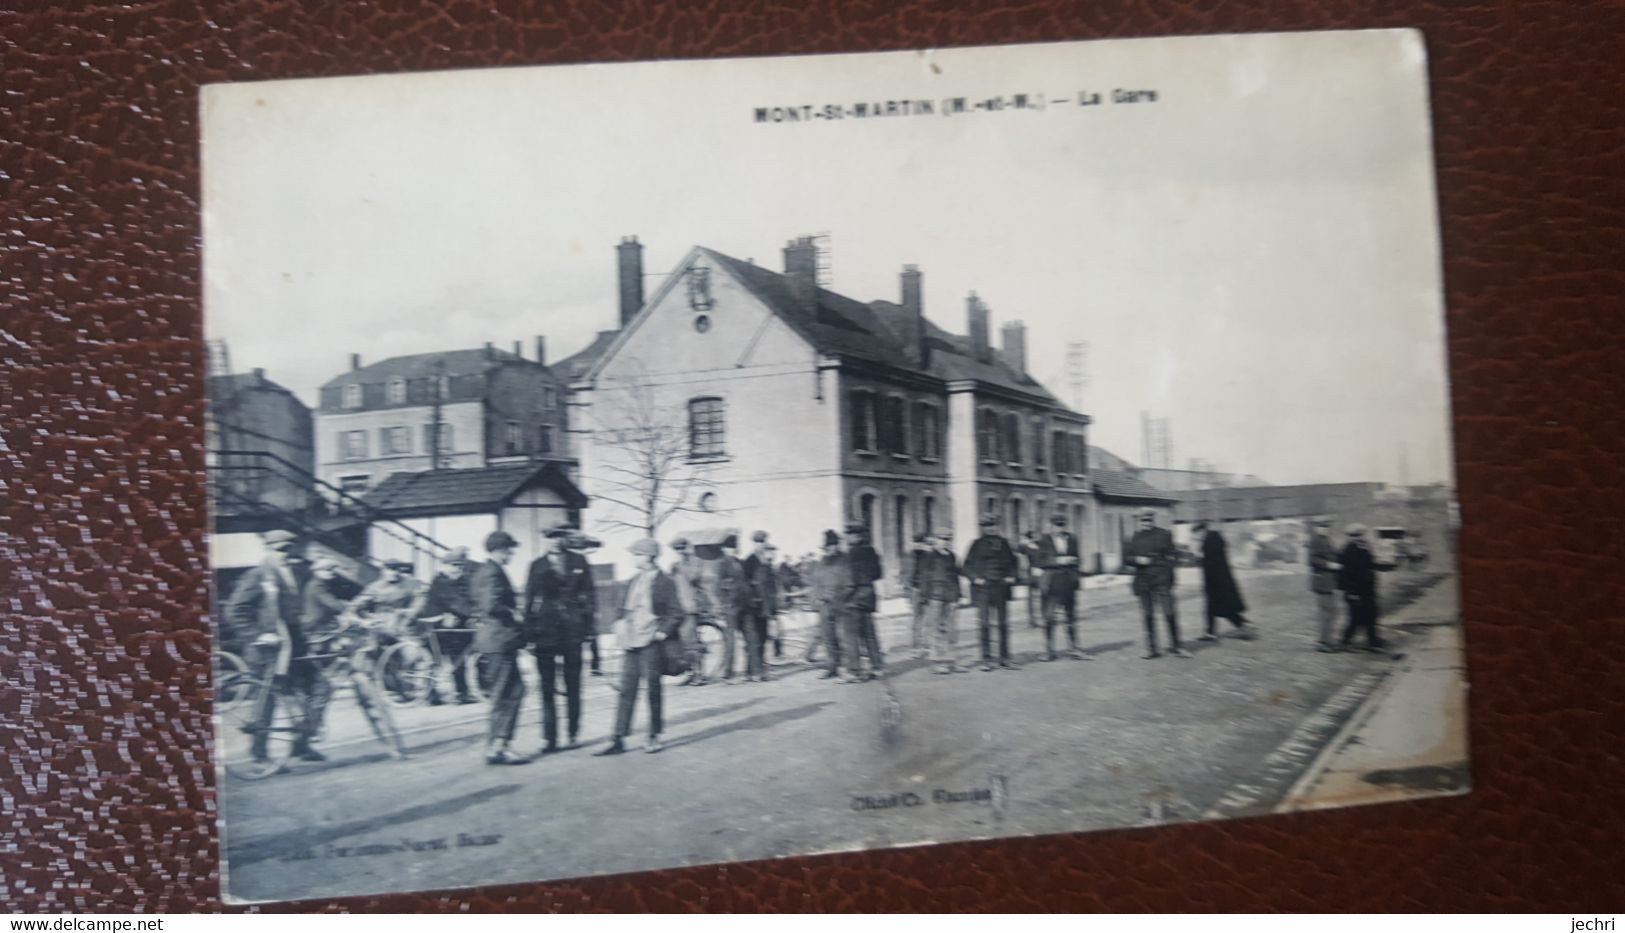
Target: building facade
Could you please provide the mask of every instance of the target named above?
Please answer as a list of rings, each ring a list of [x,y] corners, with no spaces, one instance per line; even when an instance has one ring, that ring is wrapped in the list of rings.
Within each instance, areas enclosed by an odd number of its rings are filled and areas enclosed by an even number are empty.
[[[973,293],[967,300],[967,335],[949,334],[923,318],[920,270],[904,266],[897,301],[860,302],[817,285],[815,244],[805,237],[786,246],[782,273],[702,247],[693,247],[573,388],[583,420],[583,487],[594,503],[587,520],[607,546],[602,556],[624,563],[624,546],[653,529],[663,541],[692,530],[720,527],[768,531],[787,555],[816,551],[823,532],[856,521],[868,526],[893,588],[911,537],[948,528],[962,551],[976,535],[978,514],[991,512],[1011,535],[1035,526],[1056,509],[1084,524],[1091,508],[1087,450],[1088,417],[1068,409],[1025,371],[1025,327],[1006,324],[1002,350],[990,346],[988,305]],[[652,474],[662,473],[658,507],[649,507]],[[672,438],[642,428],[655,422],[679,426]],[[642,264],[626,262],[623,242],[622,276]]]
[[[262,368],[251,373],[213,376],[208,379],[205,418],[206,453],[214,499],[216,531],[260,531],[276,525],[259,526],[275,511],[303,514],[313,506],[310,483],[297,480],[314,472],[313,423],[311,410],[289,390],[268,378]]]
[[[538,336],[535,359],[525,359],[518,344],[510,354],[487,344],[484,348],[394,357],[363,367],[359,355],[352,355],[350,370],[322,385],[315,421],[316,473],[321,480],[358,497],[394,473],[479,468],[505,463],[549,460],[575,464],[568,420],[567,384],[545,365],[545,342]]]

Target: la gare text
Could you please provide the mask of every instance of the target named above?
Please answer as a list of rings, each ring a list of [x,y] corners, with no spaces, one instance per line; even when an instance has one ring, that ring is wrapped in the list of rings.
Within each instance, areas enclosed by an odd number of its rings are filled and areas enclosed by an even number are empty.
[[[949,116],[1011,111],[1039,111],[1118,104],[1142,104],[1158,102],[1159,94],[1155,89],[1118,89],[1107,91],[1082,90],[1069,95],[1017,94],[986,98],[950,97],[939,100],[921,99],[882,100],[844,104],[768,106],[754,108],[753,115],[755,123],[792,123],[907,116]]]

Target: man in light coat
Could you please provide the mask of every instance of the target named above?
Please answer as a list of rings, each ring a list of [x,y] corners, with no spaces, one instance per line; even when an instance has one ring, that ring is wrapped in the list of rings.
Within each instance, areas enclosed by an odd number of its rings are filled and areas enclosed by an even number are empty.
[[[1338,573],[1341,568],[1338,551],[1329,535],[1330,519],[1321,518],[1313,521],[1313,533],[1309,546],[1310,589],[1315,598],[1319,625],[1319,634],[1316,650],[1325,653],[1335,651],[1334,633],[1338,617],[1338,600],[1337,595]]]
[[[682,610],[673,581],[655,564],[660,545],[652,539],[642,539],[632,545],[631,552],[637,560],[637,570],[629,582],[621,615],[615,627],[619,647],[623,654],[614,736],[609,746],[597,752],[596,756],[618,755],[626,751],[624,741],[631,733],[640,685],[647,688],[649,716],[648,743],[643,747],[646,753],[662,751],[663,711],[661,680],[663,672],[662,643],[676,631]]]

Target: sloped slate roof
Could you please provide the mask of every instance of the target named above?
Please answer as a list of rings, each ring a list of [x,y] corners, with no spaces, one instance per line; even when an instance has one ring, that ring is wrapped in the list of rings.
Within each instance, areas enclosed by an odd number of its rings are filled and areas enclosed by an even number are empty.
[[[257,389],[276,392],[291,396],[292,392],[278,383],[254,373],[236,373],[238,374],[214,375],[207,378],[207,396],[212,404],[221,405],[232,399],[241,392],[252,389]]]
[[[579,509],[587,504],[587,498],[570,480],[556,462],[528,463],[424,472],[398,472],[390,475],[364,497],[368,505],[388,513],[420,513],[433,511],[447,514],[492,511],[507,505],[521,490],[536,484],[544,485],[559,493],[568,505]]]
[[[1091,479],[1096,493],[1102,496],[1113,498],[1170,503],[1177,501],[1178,497],[1157,489],[1137,478],[1127,474],[1113,471],[1096,470],[1091,472]]]
[[[555,363],[551,367],[556,374],[568,382],[574,382],[586,374],[609,347],[619,334],[618,330],[599,331],[587,347]]]
[[[396,377],[412,378],[427,378],[436,374],[438,363],[445,375],[452,376],[482,373],[501,364],[524,360],[509,351],[480,349],[446,351],[391,357],[363,367],[358,370],[347,370],[324,383],[323,388],[359,382],[376,382]]]
[[[926,341],[931,353],[928,366],[922,369],[909,364],[904,356],[905,312],[900,306],[887,302],[863,303],[826,289],[818,288],[816,314],[810,313],[794,300],[786,276],[702,247],[703,251],[743,282],[754,294],[825,354],[857,358],[922,373],[947,381],[973,380],[1039,397],[1056,405],[1062,404],[1042,384],[1010,367],[996,348],[989,362],[978,361],[971,353],[969,337],[952,334],[926,320]]]

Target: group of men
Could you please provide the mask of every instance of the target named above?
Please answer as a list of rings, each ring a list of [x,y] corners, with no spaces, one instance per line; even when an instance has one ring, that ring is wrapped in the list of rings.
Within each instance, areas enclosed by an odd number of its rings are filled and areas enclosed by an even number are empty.
[[[266,533],[266,558],[239,580],[223,610],[231,633],[275,646],[273,669],[306,703],[294,753],[305,760],[323,760],[313,745],[332,689],[313,656],[349,613],[403,636],[415,626],[432,626],[444,655],[456,660],[471,648],[481,654],[491,700],[485,761],[493,765],[520,764],[580,745],[584,650],[595,674],[600,671],[596,590],[585,554],[598,544],[562,521],[545,531],[543,546],[516,589],[507,571],[519,544],[507,531],[494,531],[484,540],[485,561],[472,561],[466,548],[452,549],[427,587],[412,578],[408,561],[385,561],[379,578],[360,590],[325,557],[306,565],[292,533]],[[677,558],[664,570],[658,565],[659,543],[645,538],[631,547],[637,565],[618,610],[615,632],[623,661],[613,740],[599,755],[624,753],[640,692],[648,697],[648,752],[662,750],[662,677],[686,668],[685,686],[706,683],[696,626],[706,617],[733,630],[744,644],[744,681],[768,681],[767,646],[782,654],[782,637],[772,630],[784,604],[786,570],[765,532],[757,531],[749,555],[739,558],[737,537],[670,542]],[[912,610],[911,649],[940,675],[962,672],[955,610],[967,593],[976,612],[981,670],[1013,670],[1008,605],[1017,584],[1037,587],[1044,634],[1044,660],[1090,660],[1078,638],[1078,595],[1082,578],[1079,543],[1058,514],[1047,531],[1012,547],[989,515],[961,561],[946,530],[916,537],[901,569]],[[860,523],[824,532],[822,554],[794,569],[819,620],[806,656],[825,650],[823,678],[856,684],[883,676],[887,668],[874,621],[883,564]],[[1310,580],[1320,616],[1318,651],[1342,650],[1362,631],[1369,651],[1386,650],[1376,628],[1376,562],[1362,526],[1349,526],[1343,548],[1333,546],[1321,519],[1309,546]],[[1162,657],[1156,616],[1167,629],[1167,655],[1186,659],[1173,588],[1181,550],[1148,508],[1124,548],[1146,633],[1146,660]],[[1217,620],[1228,620],[1242,639],[1255,638],[1222,533],[1198,522],[1206,613],[1205,642],[1218,640]],[[512,746],[525,691],[518,661],[531,651],[540,677],[543,743],[537,755],[522,754]],[[456,703],[475,703],[464,663],[452,664]],[[1347,608],[1347,627],[1334,643],[1339,591]],[[721,676],[737,683],[736,659],[730,651]],[[1056,651],[1056,629],[1065,629],[1065,653]],[[562,735],[556,698],[562,691],[565,709]],[[448,701],[435,690],[430,702]]]

